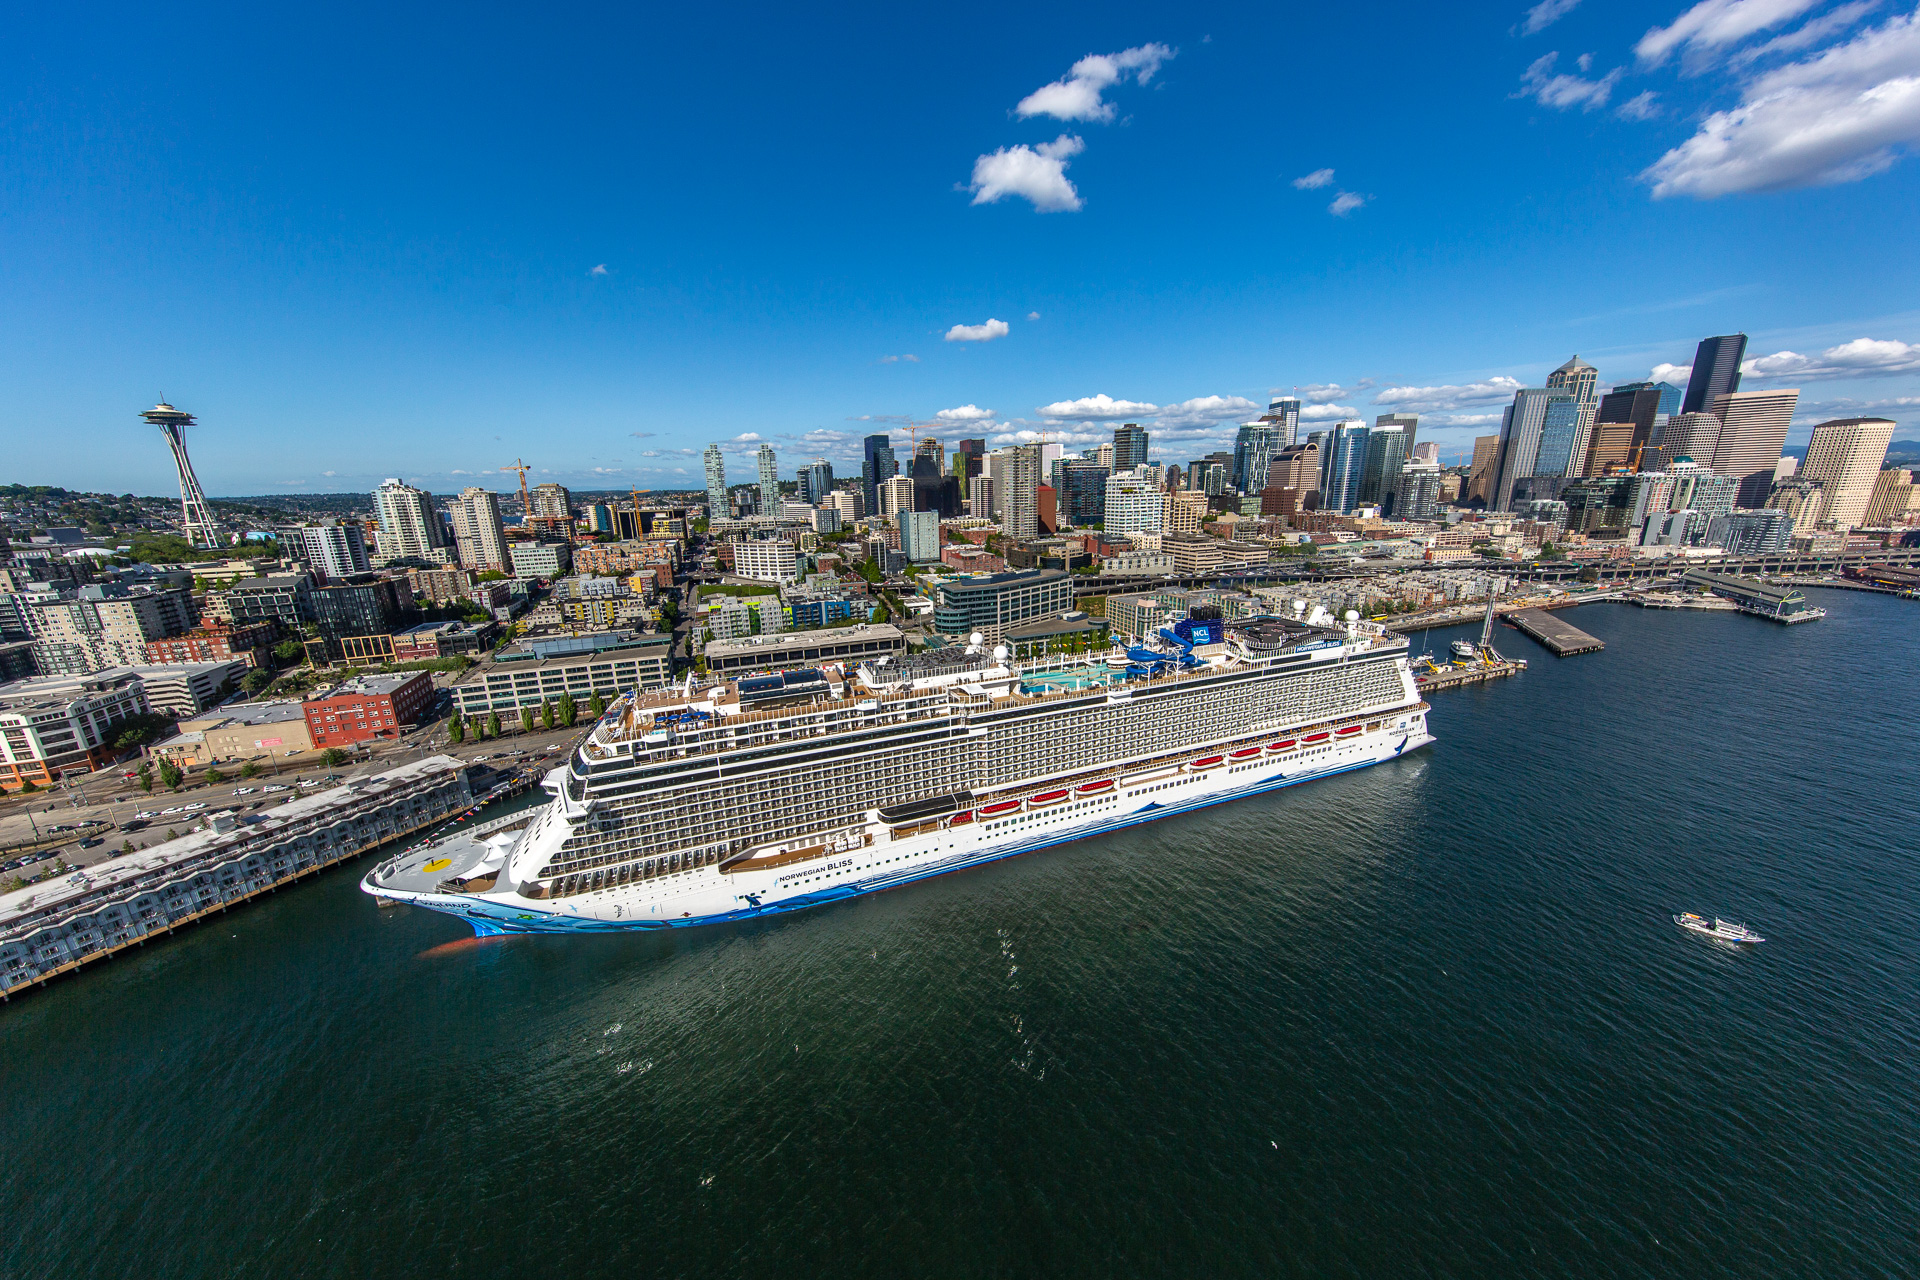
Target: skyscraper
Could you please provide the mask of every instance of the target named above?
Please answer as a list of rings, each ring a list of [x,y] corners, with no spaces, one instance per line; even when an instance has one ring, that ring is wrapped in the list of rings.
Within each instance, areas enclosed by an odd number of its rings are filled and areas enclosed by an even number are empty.
[[[379,529],[379,545],[382,560],[411,559],[444,563],[448,559],[446,533],[426,491],[406,485],[401,479],[389,478],[374,491],[372,497]]]
[[[1882,527],[1902,518],[1915,504],[1915,487],[1912,470],[1901,468],[1886,468],[1876,476],[1863,522],[1867,527]]]
[[[1404,464],[1395,492],[1394,518],[1402,520],[1432,520],[1438,515],[1441,475],[1437,461],[1415,459]]]
[[[898,469],[888,435],[876,434],[863,438],[862,485],[866,508],[869,513],[880,511],[879,485],[897,474]]]
[[[1364,422],[1353,419],[1337,422],[1323,443],[1325,461],[1322,465],[1322,510],[1349,513],[1359,504],[1369,448],[1369,430]]]
[[[152,409],[141,414],[146,421],[159,428],[167,441],[176,464],[181,492],[182,514],[182,533],[191,547],[215,547],[221,545],[223,531],[206,499],[192,467],[184,441],[184,428],[195,423],[194,417],[165,403],[159,403]]]
[[[1580,473],[1589,476],[1603,475],[1609,467],[1637,467],[1639,453],[1649,445],[1663,443],[1666,424],[1681,412],[1682,390],[1667,383],[1640,382],[1620,384],[1600,400],[1594,430],[1590,432]]]
[[[1717,448],[1722,425],[1720,419],[1711,413],[1682,413],[1669,420],[1662,435],[1661,452],[1668,461],[1683,457],[1689,458],[1702,465],[1711,466]],[[1643,466],[1637,469],[1661,469],[1656,467]]]
[[[1496,479],[1501,436],[1475,437],[1467,487],[1462,502],[1469,503],[1477,498],[1483,505],[1489,504]]]
[[[1712,412],[1715,401],[1721,395],[1739,392],[1741,377],[1741,368],[1747,337],[1744,333],[1706,338],[1698,344],[1681,410],[1685,413]]]
[[[1415,444],[1409,458],[1413,461],[1432,463],[1437,466],[1440,460],[1437,443],[1429,441]]]
[[[724,458],[720,443],[709,443],[704,452],[705,474],[709,518],[713,520],[726,519],[730,514],[727,492]]]
[[[833,474],[831,465],[825,458],[817,458],[813,462],[798,469],[797,476],[799,497],[801,501],[814,505],[819,505],[825,502],[833,487]]]
[[[1298,398],[1272,398],[1267,412],[1260,420],[1279,429],[1282,437],[1282,447],[1293,446],[1296,441],[1302,403]]]
[[[1288,441],[1282,427],[1263,421],[1240,425],[1235,442],[1231,482],[1242,494],[1258,493],[1264,486],[1268,467]]]
[[[760,502],[759,508],[761,516],[779,516],[781,508],[781,503],[775,451],[770,444],[762,442],[757,451]]]
[[[371,563],[366,550],[362,526],[356,522],[283,528],[276,534],[285,554],[305,560],[322,579],[339,580],[371,571]]]
[[[1586,457],[1587,445],[1598,410],[1598,401],[1596,392],[1597,374],[1595,367],[1581,360],[1576,354],[1547,377],[1546,390],[1569,396],[1576,402],[1578,419],[1571,456],[1574,460],[1571,468],[1561,474],[1578,475]]]
[[[452,506],[455,539],[462,567],[479,571],[491,570],[511,574],[513,569],[507,546],[497,493],[475,486],[464,488]]]
[[[1081,526],[1104,522],[1106,480],[1110,473],[1095,461],[1082,458],[1061,459],[1054,464],[1051,477],[1057,497],[1059,513],[1070,524]]]
[[[1393,501],[1404,465],[1411,452],[1419,417],[1407,414],[1384,414],[1378,416],[1370,434],[1368,455],[1360,499],[1362,503],[1378,503],[1390,514],[1398,514]]]
[[[1891,420],[1879,418],[1848,418],[1821,423],[1814,429],[1806,457],[1798,475],[1821,482],[1826,495],[1826,518],[1842,530],[1866,524],[1866,514],[1896,424]]]
[[[1148,461],[1149,434],[1134,423],[1128,423],[1115,430],[1113,443],[1114,455],[1111,469],[1116,472],[1146,466]]]
[[[1107,478],[1104,502],[1104,527],[1107,532],[1117,534],[1160,532],[1164,527],[1164,495],[1142,471],[1136,469],[1111,473]]]
[[[998,450],[992,455],[995,498],[1000,509],[1002,530],[1007,537],[1015,539],[1030,539],[1038,535],[1037,490],[1040,482],[1038,445],[1019,445]]]
[[[960,481],[962,498],[970,497],[970,485],[973,478],[981,474],[985,451],[985,439],[961,439],[958,444],[954,459],[953,473]]]
[[[1488,511],[1510,510],[1516,481],[1536,475],[1565,476],[1578,430],[1578,407],[1572,397],[1540,388],[1524,388],[1516,392],[1513,402],[1504,410],[1495,480],[1487,504]]]
[[[1798,389],[1784,389],[1776,391],[1734,392],[1717,396],[1710,409],[1723,423],[1711,465],[1715,474],[1737,476],[1742,482],[1737,505],[1749,508],[1763,506],[1771,487],[1773,476],[1797,402]],[[1708,461],[1695,454],[1695,460],[1706,466]]]

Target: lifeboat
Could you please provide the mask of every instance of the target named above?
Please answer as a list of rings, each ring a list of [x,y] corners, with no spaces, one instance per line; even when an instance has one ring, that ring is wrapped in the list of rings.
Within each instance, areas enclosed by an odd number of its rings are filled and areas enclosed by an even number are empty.
[[[1331,735],[1325,732],[1315,734],[1305,735],[1301,741],[1306,744],[1315,744],[1327,741]]]
[[[1034,795],[1028,798],[1027,803],[1030,808],[1048,806],[1065,800],[1071,795],[1069,791],[1063,789]]]
[[[1288,739],[1269,744],[1266,750],[1277,753],[1293,749],[1298,744],[1296,739]]]
[[[1357,725],[1340,728],[1337,731],[1337,736],[1346,737],[1358,734],[1362,731],[1362,727]]]
[[[972,822],[974,818],[973,811],[962,811],[954,816],[950,821],[949,825],[959,825]]]
[[[1014,800],[981,807],[978,812],[982,818],[990,818],[1012,813],[1020,808],[1020,801]]]
[[[1262,753],[1262,749],[1258,747],[1251,747],[1230,752],[1230,759],[1234,761],[1245,761],[1259,757]]]
[[[1099,781],[1078,785],[1075,789],[1076,794],[1084,796],[1096,795],[1112,790],[1115,785],[1114,780],[1101,780]]]
[[[1224,763],[1225,757],[1218,755],[1197,759],[1191,763],[1190,768],[1200,770],[1209,769],[1219,766]]]

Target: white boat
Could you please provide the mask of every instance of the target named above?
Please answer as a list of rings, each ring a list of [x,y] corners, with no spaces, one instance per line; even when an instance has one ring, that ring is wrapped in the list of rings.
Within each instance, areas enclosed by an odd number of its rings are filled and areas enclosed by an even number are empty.
[[[1454,657],[1461,660],[1471,661],[1478,656],[1478,648],[1472,641],[1463,639],[1453,641],[1450,646],[1450,650]]]
[[[1688,930],[1723,941],[1738,943],[1759,943],[1766,940],[1745,925],[1731,922],[1716,917],[1710,921],[1697,914],[1689,912],[1674,915],[1675,923]]]

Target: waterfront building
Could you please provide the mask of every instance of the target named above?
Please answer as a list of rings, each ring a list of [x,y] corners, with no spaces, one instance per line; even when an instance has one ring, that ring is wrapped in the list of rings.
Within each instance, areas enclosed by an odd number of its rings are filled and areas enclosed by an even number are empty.
[[[40,676],[0,685],[0,788],[13,793],[29,783],[37,788],[50,786],[66,772],[89,773],[110,763],[118,756],[112,745],[123,723],[151,711],[144,686],[137,674],[123,667],[89,674]]]
[[[865,511],[887,515],[892,513],[882,511],[879,492],[880,485],[897,474],[897,466],[889,438],[886,434],[873,434],[863,439],[862,484]]]
[[[890,624],[864,624],[819,631],[793,632],[708,642],[703,652],[710,674],[723,675],[760,670],[773,671],[831,663],[853,664],[906,653],[905,634]]]
[[[379,552],[383,562],[404,559],[432,563],[445,563],[451,558],[446,531],[427,491],[407,485],[400,479],[388,478],[372,493],[378,529]]]
[[[1866,515],[1896,423],[1888,418],[1856,417],[1829,421],[1815,426],[1803,465],[1799,469],[1798,476],[1821,481],[1826,495],[1825,517],[1840,531],[1867,524]]]
[[[731,511],[728,500],[723,450],[718,442],[706,445],[704,452],[704,469],[709,519],[729,518]]]
[[[1785,389],[1773,391],[1732,392],[1716,396],[1711,409],[1722,425],[1710,466],[1716,474],[1733,476],[1742,480],[1738,505],[1750,508],[1764,505],[1797,403],[1798,389]],[[1707,462],[1700,454],[1692,454],[1696,461]]]
[[[1148,466],[1149,434],[1135,423],[1126,423],[1114,431],[1113,448],[1113,459],[1109,469],[1116,472]]]
[[[302,712],[315,747],[339,747],[364,741],[396,739],[404,729],[416,725],[435,701],[431,674],[423,671],[386,675],[365,675],[352,678],[303,699]]]
[[[466,716],[517,713],[523,706],[537,709],[567,693],[584,709],[594,692],[608,699],[635,688],[657,688],[672,679],[672,633],[638,634],[623,630],[585,635],[529,638],[496,650],[456,679],[450,689],[458,710]]]
[[[1706,338],[1698,344],[1681,410],[1682,413],[1713,412],[1716,400],[1723,395],[1738,392],[1747,337],[1744,333]]]
[[[511,565],[497,493],[477,486],[465,487],[451,505],[455,543],[462,566],[480,572],[511,573]]]
[[[943,580],[936,585],[934,626],[943,635],[964,636],[976,631],[995,640],[1006,627],[1072,609],[1072,579],[1069,573],[1052,569],[1029,572],[1012,572],[984,577]]]
[[[1751,511],[1731,511],[1714,517],[1709,523],[1704,541],[1705,545],[1721,547],[1731,556],[1783,554],[1789,550],[1794,531],[1794,522],[1791,512],[1779,509],[1763,509]]]
[[[756,580],[783,583],[794,581],[798,576],[798,556],[794,544],[784,539],[771,539],[738,541],[731,544],[735,575]]]

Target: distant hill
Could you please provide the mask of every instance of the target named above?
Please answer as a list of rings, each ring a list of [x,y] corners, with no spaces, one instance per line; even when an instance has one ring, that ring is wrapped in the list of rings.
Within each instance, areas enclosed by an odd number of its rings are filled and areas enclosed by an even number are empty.
[[[1897,440],[1890,443],[1887,454],[1886,462],[1901,465],[1920,464],[1920,441],[1912,440]],[[1806,444],[1783,446],[1782,456],[1791,456],[1804,461],[1808,448]]]

